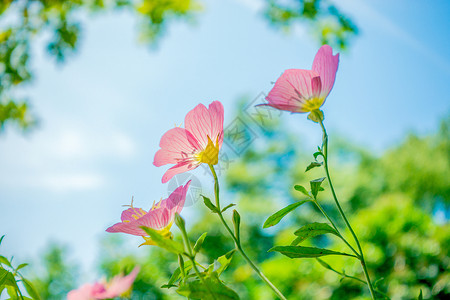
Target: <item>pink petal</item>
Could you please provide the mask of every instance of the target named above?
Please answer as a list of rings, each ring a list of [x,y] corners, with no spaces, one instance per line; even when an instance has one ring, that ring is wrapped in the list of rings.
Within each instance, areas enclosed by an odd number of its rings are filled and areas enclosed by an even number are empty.
[[[67,295],[67,300],[90,300],[95,299],[92,294],[93,294],[93,287],[95,287],[91,284],[84,284],[79,288],[75,290],[70,291]]]
[[[168,182],[171,178],[177,174],[179,174],[196,168],[200,165],[199,164],[193,161],[189,161],[187,162],[183,162],[176,165],[172,167],[166,171],[162,178],[162,183],[164,183]]]
[[[144,216],[138,220],[138,227],[143,226],[158,230],[165,228],[170,222],[170,214],[168,209],[166,208],[159,208],[150,211]]]
[[[191,154],[197,149],[200,149],[200,146],[197,141],[190,132],[183,128],[176,127],[166,132],[161,139],[160,144],[161,149],[155,154],[154,161],[154,165],[158,167],[167,164],[176,164],[179,160],[187,157]]]
[[[315,71],[298,69],[289,69],[284,72],[276,82],[275,85],[269,93],[265,100],[269,101],[268,105],[278,109],[291,111],[292,112],[303,112],[303,105],[305,101],[314,97],[312,82],[315,77],[320,76]]]
[[[312,69],[320,75],[322,84],[322,91],[319,97],[326,98],[332,89],[335,81],[335,78],[339,62],[339,54],[333,55],[333,51],[331,47],[327,45],[323,45],[318,51],[313,62]]]
[[[121,221],[133,221],[147,213],[146,211],[141,208],[137,208],[133,207],[122,212],[121,217]]]
[[[97,299],[108,299],[118,297],[129,290],[132,286],[140,270],[140,266],[136,266],[131,273],[126,276],[119,276],[121,275],[116,276],[111,280],[107,289],[104,293],[98,294],[96,296]]]
[[[223,140],[223,136],[224,114],[224,109],[222,103],[218,101],[213,101],[209,106],[208,110],[209,110],[211,120],[212,124],[211,134],[210,138],[212,139],[213,143],[216,143],[216,138],[219,137],[219,148],[220,150]]]
[[[314,99],[315,98],[319,98],[321,91],[322,87],[321,80],[320,76],[318,76],[313,78],[311,83],[312,85],[312,90]]]
[[[138,220],[140,219],[129,222],[123,222],[117,223],[110,227],[106,229],[107,232],[112,233],[119,233],[117,232],[140,236],[146,236],[147,234],[139,227],[141,226],[138,222]]]
[[[208,136],[212,138],[212,123],[209,110],[202,104],[200,104],[190,111],[189,111],[185,118],[185,128],[198,140],[201,147],[205,149],[208,143]]]
[[[174,190],[166,200],[162,200],[164,201],[164,206],[169,210],[171,221],[173,218],[175,213],[180,213],[184,206],[187,193],[191,180],[190,180],[183,186],[181,186]]]

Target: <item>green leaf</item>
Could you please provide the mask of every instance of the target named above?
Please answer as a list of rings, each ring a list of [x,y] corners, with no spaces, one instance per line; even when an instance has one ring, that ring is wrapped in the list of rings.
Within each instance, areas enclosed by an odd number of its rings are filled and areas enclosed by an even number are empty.
[[[231,300],[235,300],[240,299],[236,292],[225,286],[218,278],[216,274],[214,274],[210,277],[205,278],[206,283],[208,286],[207,288],[200,280],[196,280],[180,286],[177,290],[177,293],[188,298],[193,299],[212,300],[210,299]],[[214,297],[210,294],[213,293]]]
[[[11,287],[15,289],[15,290],[19,288],[18,287],[15,279],[13,274],[10,272],[2,268],[0,268],[0,287],[3,286]],[[10,297],[11,296],[13,295],[8,293]]]
[[[181,277],[181,270],[179,266],[174,272],[170,278],[167,284],[162,285],[161,288],[169,288],[177,286],[175,284]],[[186,275],[188,271],[192,269],[192,265],[191,261],[186,261],[184,264],[184,271]]]
[[[275,225],[279,223],[281,220],[283,218],[289,213],[295,209],[299,206],[305,203],[311,201],[309,200],[302,200],[304,201],[299,201],[295,203],[289,205],[270,216],[265,222],[263,226],[263,228],[267,228]]]
[[[278,252],[288,257],[293,258],[313,258],[328,255],[335,255],[354,256],[349,254],[338,252],[326,249],[312,247],[294,246],[276,246],[272,248],[267,252]]]
[[[313,154],[315,160],[317,160],[317,158],[319,155],[323,157],[323,153],[321,151],[319,147],[319,151],[318,151]]]
[[[31,282],[26,279],[22,277],[22,282],[25,287],[25,288],[27,292],[31,297],[32,299],[36,300],[40,300],[40,296],[39,295],[34,287]]]
[[[330,265],[321,259],[320,258],[316,258],[317,261],[325,268],[330,270],[335,271]]]
[[[155,230],[154,229],[142,226],[141,228],[150,236],[153,242],[160,247],[177,254],[180,254],[184,252],[184,248],[183,245],[171,239],[167,238],[166,238],[161,235]]]
[[[310,165],[308,165],[305,171],[306,172],[307,172],[312,169],[316,167],[318,167],[322,166],[322,163],[316,162],[311,162]]]
[[[422,290],[421,288],[420,293],[418,297],[418,300],[423,300],[423,297]]]
[[[239,240],[240,240],[240,221],[241,219],[239,213],[235,210],[233,210],[233,221],[235,233],[236,238]]]
[[[218,213],[219,211],[217,207],[213,204],[212,203],[210,199],[202,195],[204,202],[205,205],[214,213]]]
[[[312,194],[315,199],[316,199],[318,193],[322,183],[325,179],[325,177],[321,177],[323,178],[320,178],[310,181],[311,191]]]
[[[5,236],[4,234],[0,239],[0,246]]]
[[[0,255],[0,263],[7,265],[8,267],[12,268],[12,266],[8,259],[5,257]]]
[[[295,184],[294,189],[302,193],[308,197],[309,198],[311,198],[311,196],[307,190],[306,189],[306,188],[300,185],[296,185]]]
[[[303,226],[294,233],[297,237],[291,245],[297,245],[307,239],[311,237],[313,237],[324,234],[330,233],[339,236],[339,235],[334,228],[325,223],[321,223],[316,222],[309,224]]]
[[[231,263],[233,255],[237,251],[234,249],[225,254],[225,255],[220,256],[217,260],[217,262],[221,265],[214,271],[217,272],[217,273],[219,277],[222,273],[228,266]]]
[[[175,218],[174,218],[175,223],[180,230],[185,231],[185,222],[183,218],[177,213],[175,213]]]
[[[231,204],[228,205],[224,208],[223,208],[221,212],[223,213],[224,212],[228,209],[236,205],[236,204],[231,203]]]
[[[195,254],[199,252],[206,237],[207,233],[208,232],[206,232],[202,234],[198,239],[195,244],[193,249],[194,253]]]
[[[16,271],[17,271],[29,265],[27,264],[29,263],[22,263],[24,264],[20,264],[16,269]]]

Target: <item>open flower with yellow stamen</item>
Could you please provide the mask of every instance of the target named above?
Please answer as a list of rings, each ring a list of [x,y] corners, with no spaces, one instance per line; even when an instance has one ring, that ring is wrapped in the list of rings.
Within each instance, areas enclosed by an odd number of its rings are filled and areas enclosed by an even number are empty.
[[[154,165],[158,167],[168,164],[176,164],[163,175],[162,182],[165,183],[171,179],[174,175],[188,171],[196,168],[203,163],[214,165],[218,163],[218,156],[223,140],[223,130],[224,110],[222,104],[218,101],[213,101],[207,109],[202,103],[198,105],[185,116],[185,128],[176,127],[166,132],[161,139],[160,144],[161,149],[156,152],[154,159]]]
[[[316,122],[318,121],[317,118],[323,118],[320,108],[324,103],[326,98],[332,89],[334,84],[339,61],[339,54],[333,55],[333,49],[329,46],[324,44],[318,51],[314,59],[311,70],[295,69],[290,69],[285,71],[276,82],[274,86],[266,98],[268,104],[261,104],[273,107],[277,109],[298,113],[311,113],[309,118]]]
[[[122,213],[121,218],[121,222],[115,224],[107,229],[105,230],[111,233],[120,232],[143,237],[145,241],[142,245],[154,245],[154,244],[147,234],[141,227],[148,227],[158,231],[159,233],[167,238],[171,238],[171,234],[170,229],[174,221],[175,213],[180,213],[184,205],[187,192],[191,181],[188,181],[185,186],[181,186],[174,190],[167,199],[160,200],[157,204],[154,203],[152,207],[148,212],[140,208],[133,207],[133,205]]]

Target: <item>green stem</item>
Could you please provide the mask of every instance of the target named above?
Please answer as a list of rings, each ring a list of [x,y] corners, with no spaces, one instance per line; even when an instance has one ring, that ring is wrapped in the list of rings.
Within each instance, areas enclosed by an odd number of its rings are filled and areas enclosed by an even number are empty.
[[[195,260],[195,256],[192,250],[192,247],[188,238],[186,230],[182,225],[181,227],[179,227],[182,234],[183,240],[188,252],[186,256],[188,257],[192,264],[194,270],[196,274],[200,279],[203,284],[211,295],[213,299],[217,299],[214,294],[209,285],[203,277],[200,272],[198,268]]]
[[[322,120],[319,121],[323,132],[323,147],[324,166],[326,174],[330,187],[332,194],[339,212],[345,223],[347,227],[351,233],[357,245],[359,251],[361,264],[366,278],[367,284],[371,293],[372,299],[376,299],[374,294],[374,290],[369,276],[364,257],[362,249],[358,239],[343,211],[337,198],[331,179],[329,172],[328,165],[328,136]]]
[[[229,234],[232,238],[235,244],[236,250],[240,253],[250,266],[261,279],[272,289],[279,298],[283,300],[287,300],[286,298],[276,287],[259,269],[253,262],[246,254],[243,249],[241,245],[240,240],[233,232],[225,220],[221,211],[220,205],[219,194],[219,184],[217,175],[213,166],[209,165],[212,174],[214,178],[215,203],[218,210],[217,214],[218,214],[221,221],[224,226]]]
[[[324,215],[334,228],[338,234],[338,235],[344,242],[355,254],[358,259],[360,259],[360,255],[359,254],[350,244],[342,235],[339,230],[335,224],[322,207],[315,198],[314,201],[313,201],[322,213]]]

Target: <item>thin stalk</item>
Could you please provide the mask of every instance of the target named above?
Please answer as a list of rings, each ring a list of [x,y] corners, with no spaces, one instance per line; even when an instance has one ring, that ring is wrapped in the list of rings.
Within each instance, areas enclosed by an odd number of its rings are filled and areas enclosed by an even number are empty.
[[[187,233],[184,227],[179,227],[182,234],[183,240],[188,252],[186,256],[188,257],[192,264],[194,270],[197,275],[200,279],[203,284],[211,295],[213,299],[217,299],[214,294],[209,285],[203,277],[200,272],[198,268],[195,260],[195,256],[193,253],[191,245],[187,235]]]
[[[338,234],[338,235],[341,239],[355,254],[358,259],[360,259],[360,255],[359,254],[350,244],[342,235],[337,227],[332,220],[321,206],[316,199],[313,201],[322,213],[327,219],[331,224]]]
[[[221,221],[224,226],[229,234],[232,238],[235,244],[236,250],[240,253],[250,266],[261,279],[272,289],[279,298],[283,300],[287,300],[286,298],[276,287],[259,269],[253,261],[247,256],[242,247],[239,239],[233,232],[225,220],[221,211],[220,205],[219,194],[219,184],[217,175],[213,166],[209,165],[212,174],[214,178],[215,203],[218,210],[217,214],[218,214]]]
[[[362,249],[358,239],[350,224],[343,211],[338,200],[333,186],[329,172],[328,165],[328,136],[322,120],[319,121],[323,132],[323,146],[324,166],[326,174],[334,200],[341,216],[343,219],[347,227],[351,233],[357,245],[359,252],[360,260],[372,298],[372,299],[376,299],[374,294],[374,290],[369,276],[364,257]]]

